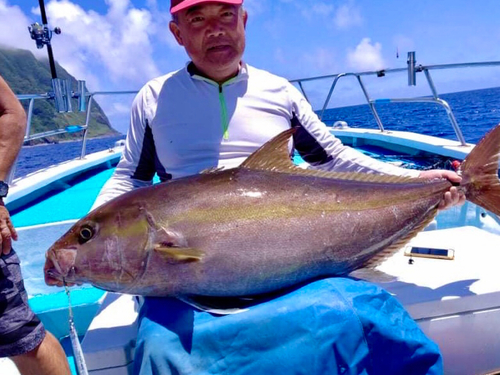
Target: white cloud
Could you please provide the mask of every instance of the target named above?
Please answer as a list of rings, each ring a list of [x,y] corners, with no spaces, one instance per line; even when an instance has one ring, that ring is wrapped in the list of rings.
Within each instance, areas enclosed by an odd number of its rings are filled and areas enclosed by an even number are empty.
[[[29,35],[28,26],[36,21],[34,20],[30,20],[22,11],[18,6],[10,6],[6,0],[0,0],[0,19],[3,20],[0,24],[0,45],[21,49],[31,50],[37,57],[47,56],[46,51],[37,49],[34,42]]]
[[[269,5],[267,1],[265,0],[246,0],[244,3],[244,7],[247,11],[251,17],[257,16],[263,13],[267,10],[267,8]]]
[[[329,17],[333,12],[335,7],[331,4],[327,3],[318,2],[313,4],[310,8],[310,10],[311,14],[325,17]]]
[[[130,0],[104,0],[108,8],[104,15],[92,10],[86,10],[74,0],[51,0],[46,2],[46,11],[50,29],[60,27],[63,32],[59,35],[53,35],[52,42],[55,58],[67,71],[78,79],[87,80],[87,85],[92,91],[112,88],[117,89],[139,88],[148,80],[162,73],[155,62],[155,47],[153,40],[157,45],[166,44],[168,49],[173,49],[173,55],[179,57],[183,52],[176,44],[168,29],[170,18],[167,6],[162,3],[159,8],[156,0],[148,0],[148,8],[134,7]],[[25,14],[19,6],[9,4],[13,0],[0,0],[0,18],[9,22],[0,22],[0,45],[30,50],[38,57],[47,57],[46,48],[38,50],[29,35],[28,26],[36,21],[40,22],[40,11],[38,7],[33,7],[30,14]]]
[[[355,6],[353,2],[350,2],[339,6],[335,13],[334,22],[336,27],[340,29],[346,29],[354,26],[358,26],[362,24],[362,18],[358,7]]]
[[[299,8],[303,17],[311,21],[311,20],[316,21],[320,18],[325,19],[330,19],[334,12],[335,8],[332,4],[325,2],[315,2],[312,6],[308,4],[298,3],[296,4]]]
[[[363,38],[361,42],[357,45],[355,49],[348,51],[347,59],[347,63],[349,67],[357,71],[378,70],[383,69],[386,65],[382,57],[382,47],[380,43],[376,43],[372,44],[370,38]]]
[[[275,74],[291,79],[330,74],[337,72],[338,66],[335,52],[334,52],[328,48],[317,47],[319,48],[312,48],[306,53],[299,54],[299,55],[291,53],[286,49],[279,47],[274,50],[273,55],[272,65],[278,68],[272,69],[270,70]]]
[[[330,49],[324,48],[317,48],[317,49],[308,54],[303,57],[305,64],[309,69],[317,74],[330,74],[335,72],[336,66],[335,62],[336,60],[334,54]]]
[[[356,6],[354,0],[349,0],[340,6],[338,3],[333,4],[330,2],[320,2],[316,1],[311,4],[311,3],[300,1],[291,1],[299,10],[304,19],[314,22],[324,21],[327,20],[329,25],[332,25],[338,29],[345,29],[361,25],[363,21],[359,7]]]
[[[130,113],[130,108],[131,102],[133,98],[131,98],[131,99],[126,102],[128,103],[123,103],[117,102],[113,103],[112,107],[113,111],[111,114],[112,115],[124,115],[128,116]]]
[[[169,30],[169,23],[171,20],[171,16],[169,10],[169,1],[161,0],[159,4],[157,0],[147,0],[148,8],[151,16],[152,22],[149,26],[150,35],[154,35],[156,41],[167,45],[168,47],[178,51],[180,51],[179,47],[175,39]]]
[[[69,72],[79,78],[86,79],[93,90],[99,89],[97,78],[93,73],[93,69],[104,67],[110,81],[116,84],[123,80],[130,85],[138,86],[153,77],[159,75],[159,71],[153,59],[153,49],[150,39],[151,14],[146,10],[131,7],[129,0],[110,0],[106,1],[109,6],[108,13],[103,15],[91,10],[86,11],[78,5],[68,0],[52,0],[46,5],[47,13],[51,25],[59,26],[62,30],[62,34],[53,39],[54,48],[57,48],[57,59]]]

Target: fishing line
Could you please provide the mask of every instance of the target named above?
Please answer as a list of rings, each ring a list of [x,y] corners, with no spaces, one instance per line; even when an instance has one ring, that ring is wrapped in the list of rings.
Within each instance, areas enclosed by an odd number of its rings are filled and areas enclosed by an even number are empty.
[[[78,375],[88,375],[87,367],[85,361],[82,348],[79,340],[77,332],[75,327],[70,296],[70,291],[68,287],[64,278],[63,277],[63,282],[66,293],[68,297],[69,323],[69,334],[71,342],[73,353],[74,361],[76,369]]]

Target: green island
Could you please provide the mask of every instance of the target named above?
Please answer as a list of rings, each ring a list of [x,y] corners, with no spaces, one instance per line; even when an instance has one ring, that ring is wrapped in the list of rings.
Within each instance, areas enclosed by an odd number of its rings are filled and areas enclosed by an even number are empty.
[[[0,74],[9,84],[16,94],[44,94],[52,91],[50,68],[48,59],[38,60],[29,50],[0,48]],[[85,112],[76,112],[77,104],[76,98],[73,103],[73,112],[63,113],[57,113],[53,100],[36,100],[34,105],[30,133],[31,134],[63,128],[70,126],[85,124]],[[92,103],[91,118],[87,135],[90,138],[113,136],[121,134],[112,128],[106,115],[97,102]],[[30,145],[44,143],[52,143],[80,139],[82,135],[81,131],[73,133],[65,133],[33,140],[26,143]],[[58,78],[69,79],[75,89],[78,81],[56,62]],[[29,100],[21,101],[27,110]]]

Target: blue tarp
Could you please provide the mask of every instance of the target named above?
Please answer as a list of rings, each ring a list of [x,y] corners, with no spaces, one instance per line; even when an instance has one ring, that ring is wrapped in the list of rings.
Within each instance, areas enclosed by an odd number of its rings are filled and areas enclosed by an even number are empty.
[[[176,299],[162,298],[147,298],[141,310],[135,362],[135,373],[143,375],[166,374],[302,374],[306,375],[321,374],[378,374],[382,375],[443,374],[442,360],[438,347],[424,335],[416,323],[390,294],[373,284],[346,278],[331,278],[314,282],[270,301],[252,307],[246,312],[233,315],[219,316],[200,311]]]

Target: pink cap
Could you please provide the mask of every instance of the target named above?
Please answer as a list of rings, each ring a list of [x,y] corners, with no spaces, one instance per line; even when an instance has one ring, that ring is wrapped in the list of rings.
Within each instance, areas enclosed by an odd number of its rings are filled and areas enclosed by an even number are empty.
[[[173,14],[181,10],[185,9],[189,7],[203,3],[212,2],[223,3],[227,4],[240,5],[243,3],[243,0],[171,0],[171,6],[170,10],[171,14]]]
[[[219,3],[239,5],[243,4],[243,0],[171,0],[170,5],[170,13],[174,14],[181,10],[200,4],[205,3]]]

